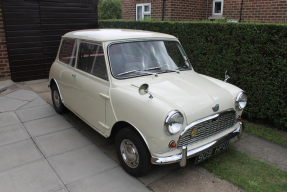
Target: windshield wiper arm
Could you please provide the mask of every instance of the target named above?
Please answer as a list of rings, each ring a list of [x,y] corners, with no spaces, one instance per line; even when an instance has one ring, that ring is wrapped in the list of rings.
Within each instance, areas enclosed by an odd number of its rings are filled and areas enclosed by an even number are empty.
[[[141,70],[132,70],[130,71],[124,72],[117,75],[118,76],[122,76],[123,75],[132,73],[140,71]]]
[[[146,69],[143,71],[155,70],[156,69],[160,69],[161,67],[159,65],[158,67],[154,67]]]

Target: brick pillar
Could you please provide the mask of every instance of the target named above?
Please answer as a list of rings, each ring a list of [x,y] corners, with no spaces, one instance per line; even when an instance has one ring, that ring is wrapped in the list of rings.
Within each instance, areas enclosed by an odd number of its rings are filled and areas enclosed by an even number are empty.
[[[10,73],[10,69],[9,64],[7,51],[6,40],[4,28],[3,22],[2,11],[1,4],[0,6],[0,79],[5,79],[10,78],[11,74]]]

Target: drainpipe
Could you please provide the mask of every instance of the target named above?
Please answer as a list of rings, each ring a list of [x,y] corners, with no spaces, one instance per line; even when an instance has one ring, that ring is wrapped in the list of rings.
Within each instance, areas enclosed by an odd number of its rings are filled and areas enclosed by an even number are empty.
[[[164,16],[165,4],[165,0],[162,0],[162,21],[164,21]]]
[[[241,23],[242,19],[242,15],[243,7],[244,0],[242,0],[241,4],[240,15],[239,23]]]
[[[209,0],[207,0],[207,4],[206,13],[206,21],[208,18],[208,12],[209,4]]]

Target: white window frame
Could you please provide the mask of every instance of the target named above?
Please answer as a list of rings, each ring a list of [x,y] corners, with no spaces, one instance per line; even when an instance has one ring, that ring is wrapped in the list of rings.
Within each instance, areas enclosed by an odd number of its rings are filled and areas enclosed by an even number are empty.
[[[146,3],[144,4],[136,4],[136,20],[140,20],[138,18],[138,7],[140,7],[141,5],[142,9],[142,20],[144,20],[144,16],[147,15],[149,15],[151,19],[151,3]],[[146,6],[149,6],[149,11],[147,12],[144,11],[144,7]]]
[[[224,0],[213,0],[212,14],[215,15],[223,15],[223,6]],[[221,13],[216,13],[214,12],[215,8],[215,3],[217,2],[221,2]]]

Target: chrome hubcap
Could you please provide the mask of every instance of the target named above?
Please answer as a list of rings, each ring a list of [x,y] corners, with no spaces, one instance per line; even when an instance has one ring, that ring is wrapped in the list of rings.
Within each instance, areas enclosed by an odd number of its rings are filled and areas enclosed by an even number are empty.
[[[57,108],[61,107],[60,106],[60,97],[58,91],[55,90],[53,93],[55,94],[53,94],[54,102]]]
[[[139,155],[136,146],[130,140],[126,139],[125,139],[121,142],[120,149],[122,156],[123,159],[128,166],[132,168],[136,168],[138,166],[139,162]]]

